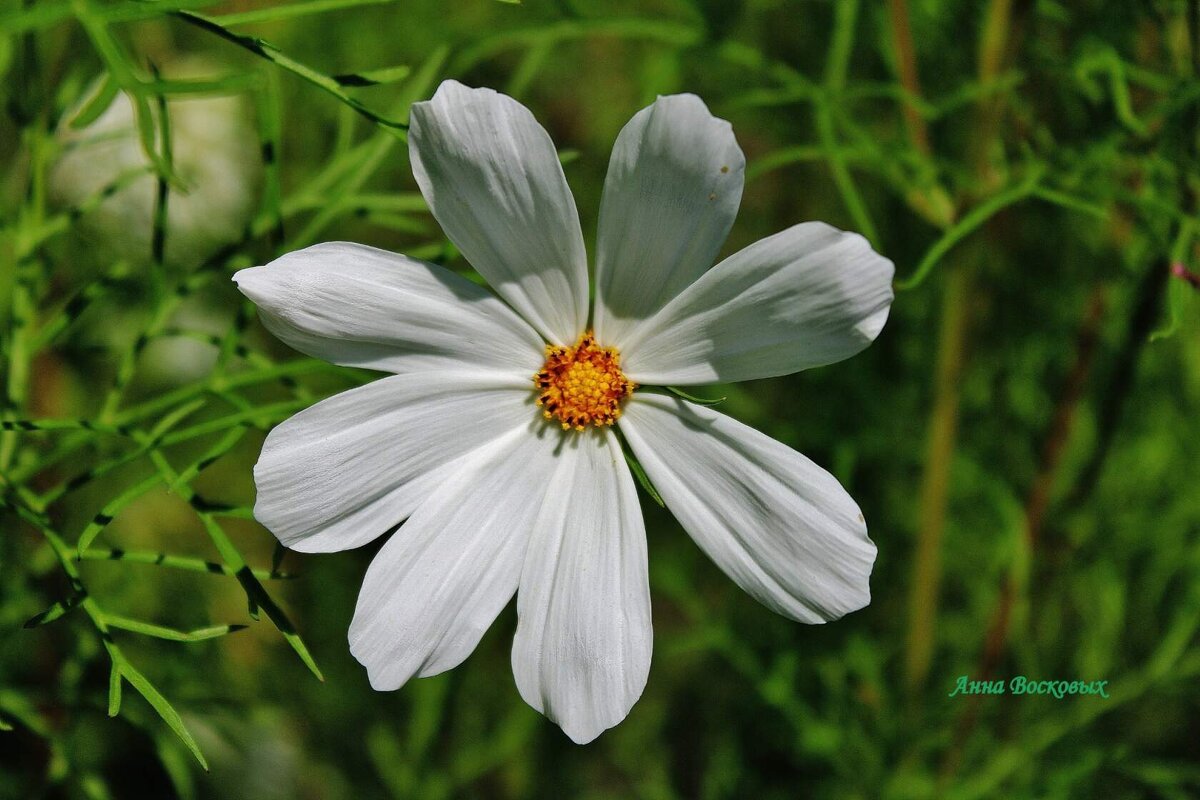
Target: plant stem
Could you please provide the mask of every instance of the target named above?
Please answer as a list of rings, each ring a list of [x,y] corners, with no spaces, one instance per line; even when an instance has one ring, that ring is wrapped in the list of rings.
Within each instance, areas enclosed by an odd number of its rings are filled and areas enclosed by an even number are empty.
[[[908,9],[906,0],[887,0],[891,35],[896,59],[897,73],[906,95],[903,102],[903,110],[906,126],[914,147],[924,156],[932,155],[927,126],[918,106],[921,93]]]
[[[956,442],[960,386],[965,359],[971,277],[964,266],[948,271],[942,299],[934,404],[930,416],[925,468],[919,496],[918,533],[911,588],[905,669],[907,686],[914,695],[924,684],[932,660],[941,572],[941,548],[945,524],[951,466]]]
[[[1052,420],[1044,441],[1042,459],[1025,504],[1024,537],[1022,544],[1026,556],[1014,563],[1000,591],[1000,596],[991,618],[980,660],[972,677],[981,681],[991,680],[1007,645],[1013,609],[1023,587],[1027,582],[1030,563],[1040,539],[1051,495],[1080,402],[1083,398],[1098,346],[1105,308],[1105,293],[1103,285],[1097,285],[1090,295],[1077,338],[1075,361],[1059,395]],[[973,695],[955,727],[955,735],[943,761],[942,774],[944,780],[956,770],[966,738],[977,722],[982,695]]]
[[[968,253],[960,265],[949,273],[942,300],[935,396],[930,415],[928,449],[919,502],[916,552],[913,570],[906,658],[906,686],[914,703],[928,675],[933,656],[941,570],[941,552],[954,451],[956,447],[961,379],[964,371],[969,330],[966,307],[974,294],[972,274],[975,259]],[[985,15],[978,52],[980,85],[988,85],[998,75],[1008,43],[1012,0],[991,0]],[[979,193],[988,194],[995,175],[990,159],[990,148],[994,142],[1002,108],[1001,99],[984,97],[977,103],[972,157]]]

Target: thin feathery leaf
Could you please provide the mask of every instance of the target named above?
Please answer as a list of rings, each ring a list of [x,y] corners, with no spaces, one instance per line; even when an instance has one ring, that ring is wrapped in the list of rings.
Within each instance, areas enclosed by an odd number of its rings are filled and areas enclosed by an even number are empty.
[[[143,674],[126,661],[120,664],[120,676],[130,683],[130,685],[142,695],[163,720],[180,739],[205,771],[209,769],[207,761],[194,737],[188,729],[177,711]]]
[[[23,627],[28,629],[52,622],[62,617],[75,608],[77,608],[86,597],[86,593],[81,593],[65,600],[56,602],[46,610],[35,615],[25,622]]]
[[[261,38],[235,33],[224,27],[213,18],[189,11],[176,11],[175,16],[191,24],[216,35],[250,52],[303,79],[334,97],[377,125],[394,131],[402,139],[407,128],[406,123],[386,118],[370,109],[343,91],[341,85],[333,78],[289,57],[273,45]]]
[[[138,620],[106,613],[105,617],[107,624],[111,627],[165,640],[181,642],[195,642],[218,638],[245,629],[246,625],[232,624],[208,626],[190,631],[183,631]]]
[[[704,406],[716,406],[728,399],[724,396],[718,398],[712,399],[701,398],[691,394],[677,387],[669,386],[665,386],[664,388],[672,394],[693,403]]]

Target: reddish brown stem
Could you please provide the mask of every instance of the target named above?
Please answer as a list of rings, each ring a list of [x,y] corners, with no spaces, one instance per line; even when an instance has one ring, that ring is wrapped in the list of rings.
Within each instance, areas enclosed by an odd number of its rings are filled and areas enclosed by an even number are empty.
[[[905,122],[914,146],[924,155],[929,155],[931,151],[928,129],[917,104],[921,94],[908,9],[906,0],[888,0],[888,11],[899,80],[906,94],[903,107]]]
[[[1186,268],[1184,264],[1180,263],[1175,263],[1171,265],[1171,274],[1177,278],[1192,286],[1193,288],[1200,289],[1200,276]]]
[[[1096,285],[1089,298],[1077,338],[1075,360],[1056,402],[1054,415],[1045,437],[1038,471],[1031,486],[1025,506],[1024,523],[1025,547],[1032,556],[1040,541],[1056,478],[1080,403],[1083,397],[1095,359],[1105,308],[1105,291],[1103,285]],[[1007,646],[1010,631],[1012,614],[1020,586],[1020,577],[1014,569],[1006,578],[989,625],[979,663],[971,678],[982,681],[991,680]],[[943,777],[954,772],[966,739],[978,720],[982,695],[972,695],[956,727],[952,745],[943,764]]]

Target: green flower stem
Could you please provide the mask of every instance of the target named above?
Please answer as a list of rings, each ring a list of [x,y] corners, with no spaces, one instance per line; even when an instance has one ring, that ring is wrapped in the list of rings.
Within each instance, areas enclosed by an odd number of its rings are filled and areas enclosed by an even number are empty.
[[[915,148],[927,158],[932,154],[928,130],[920,109],[922,96],[910,23],[910,17],[906,0],[887,0],[892,45],[896,63],[896,71],[906,95],[902,98],[903,114],[910,140]]]
[[[24,406],[28,390],[30,363],[33,355],[29,347],[29,342],[34,311],[29,287],[19,273],[12,290],[12,307],[10,319],[11,334],[5,352],[8,364],[8,371],[4,398],[1,407],[5,408],[3,418],[11,420],[15,418],[18,410]],[[16,451],[18,433],[6,427],[0,434],[0,473],[6,473]]]
[[[941,573],[941,548],[944,531],[952,461],[957,437],[959,394],[964,366],[972,279],[965,265],[947,272],[942,292],[933,406],[930,412],[924,472],[919,493],[916,548],[912,571],[905,659],[905,679],[909,690],[915,694],[921,690],[928,675],[935,646],[935,622],[937,615]]]
[[[858,0],[845,0],[835,4],[834,30],[827,58],[822,92],[816,96],[814,108],[818,138],[829,157],[829,165],[835,185],[857,229],[877,249],[880,244],[878,230],[850,172],[836,130],[832,107],[838,101],[845,85],[858,15]]]
[[[952,464],[957,441],[960,388],[966,360],[970,305],[974,302],[975,288],[973,254],[966,254],[961,265],[948,274],[943,290],[934,399],[929,419],[927,451],[918,504],[917,539],[911,582],[905,661],[905,682],[914,703],[926,681],[936,643],[935,633],[942,566],[941,555]],[[1000,74],[1010,26],[1011,0],[991,0],[985,14],[978,49],[979,83],[986,86]],[[1000,99],[984,96],[977,105],[971,155],[977,180],[985,188],[994,182],[991,155],[1002,110]],[[977,226],[990,215],[980,214]]]

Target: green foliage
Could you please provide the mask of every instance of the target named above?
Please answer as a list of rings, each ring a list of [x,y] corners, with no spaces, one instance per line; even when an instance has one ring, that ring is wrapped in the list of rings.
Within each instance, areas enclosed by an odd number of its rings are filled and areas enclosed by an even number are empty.
[[[1200,459],[1200,320],[1196,317],[1200,174],[1200,5],[1195,2],[719,2],[715,0],[526,3],[300,0],[256,8],[202,0],[0,1],[0,351],[0,797],[891,797],[1190,797],[1200,795],[1200,495],[1193,484]],[[253,519],[252,467],[265,431],[316,400],[374,377],[298,356],[266,334],[229,280],[234,271],[321,240],[351,239],[468,269],[434,224],[412,182],[404,144],[408,108],[449,76],[507,91],[531,106],[557,141],[587,231],[593,231],[609,149],[622,123],[657,94],[693,90],[734,127],[748,160],[746,195],[727,253],[805,218],[860,231],[897,264],[897,299],[882,338],[860,358],[800,375],[698,393],[831,469],[860,502],[880,551],[870,608],[827,627],[795,626],[746,599],[688,542],[635,460],[649,534],[656,648],[649,688],[626,722],[580,749],[521,702],[509,676],[510,610],[456,671],[378,695],[347,651],[345,633],[370,551],[317,557],[286,555]],[[242,101],[254,123],[258,167],[230,178],[255,203],[234,237],[214,238],[206,210],[190,223],[179,215],[204,196],[204,180],[186,168],[188,105],[218,98]],[[88,165],[104,177],[87,196],[63,200],[61,164],[125,97],[137,166]],[[1110,681],[1111,698],[948,697],[960,676]],[[113,231],[108,213],[145,188],[148,202]],[[105,243],[145,230],[145,248],[113,254]]]

